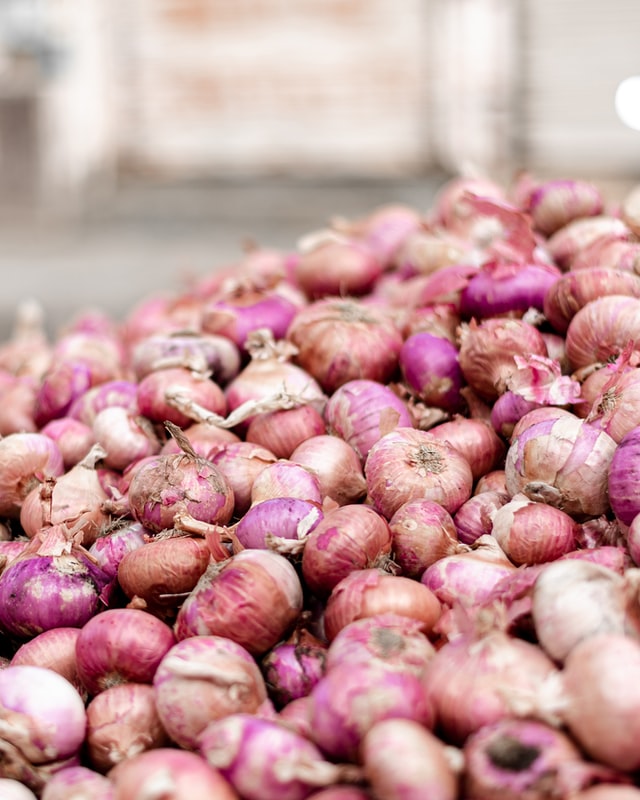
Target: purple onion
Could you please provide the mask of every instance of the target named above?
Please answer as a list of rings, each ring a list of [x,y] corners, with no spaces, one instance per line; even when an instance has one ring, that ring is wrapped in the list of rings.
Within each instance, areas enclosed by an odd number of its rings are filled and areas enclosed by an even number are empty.
[[[435,720],[433,709],[421,679],[409,672],[389,669],[375,662],[352,664],[347,662],[328,670],[310,693],[310,708],[311,734],[316,745],[331,759],[356,760],[363,738],[376,722],[393,717],[412,719],[432,729]]]
[[[319,477],[315,473],[298,463],[284,459],[280,459],[268,465],[261,470],[254,480],[251,487],[251,504],[254,505],[265,500],[276,498],[297,498],[316,503],[320,505],[323,499]]]
[[[356,768],[352,765],[333,764],[327,760],[317,746],[279,721],[245,713],[230,714],[207,725],[200,738],[200,751],[210,765],[219,770],[244,800],[305,800],[313,789],[339,782],[349,775],[356,775]]]
[[[293,700],[307,696],[325,672],[325,663],[327,651],[326,645],[303,630],[289,639],[276,645],[262,660],[262,669],[269,692],[270,697],[277,708],[281,708]]]
[[[541,407],[541,403],[528,400],[517,394],[507,389],[495,401],[491,409],[490,420],[493,427],[498,434],[508,440],[510,439],[515,425],[525,414],[534,409]]]
[[[122,527],[115,529],[104,535],[97,538],[88,551],[105,574],[112,578],[116,577],[119,563],[126,554],[146,543],[145,535],[150,535],[139,522],[129,522]]]
[[[41,555],[37,553],[19,557],[8,564],[0,576],[0,625],[7,632],[20,638],[29,638],[52,628],[65,627],[81,627],[102,608],[106,605],[114,581],[80,550],[72,548],[71,552],[54,555]]]
[[[179,366],[186,366],[201,372],[209,372],[213,380],[220,385],[224,385],[238,373],[241,363],[239,348],[228,337],[211,334],[188,332],[175,332],[173,333],[160,333],[146,337],[136,344],[131,355],[131,365],[139,381],[154,369]]]
[[[367,379],[355,379],[344,384],[333,392],[325,407],[325,419],[331,433],[341,437],[353,447],[363,464],[373,444],[383,435],[398,426],[409,427],[413,424],[407,405],[387,385]]]
[[[67,415],[85,423],[91,426],[96,415],[105,408],[113,406],[121,406],[134,413],[139,413],[137,398],[138,387],[136,382],[118,379],[104,382],[91,388],[73,402]]]
[[[464,382],[458,359],[458,351],[455,345],[447,339],[424,332],[419,332],[408,337],[403,344],[399,356],[399,365],[406,383],[419,399],[428,405],[454,412],[461,409],[463,402],[460,390]]]
[[[92,378],[91,371],[88,365],[82,362],[63,362],[53,364],[44,376],[36,394],[34,414],[34,419],[39,428],[52,420],[66,415],[73,402],[90,388],[92,384]]]
[[[500,491],[488,490],[472,496],[456,511],[453,520],[459,541],[465,545],[471,545],[481,536],[491,534],[493,525],[492,516],[495,511],[509,501],[509,495]]]
[[[262,501],[250,507],[234,528],[235,536],[243,547],[263,549],[277,545],[272,539],[284,539],[302,542],[324,517],[321,507],[317,503],[293,497],[280,497]]]
[[[526,312],[530,307],[543,311],[544,299],[548,289],[562,274],[559,268],[551,264],[536,263],[530,264],[491,262],[483,265],[475,276],[471,278],[461,293],[460,310],[462,317],[482,319],[516,311]]]
[[[608,478],[608,490],[611,507],[617,519],[625,525],[630,525],[640,511],[640,425],[627,432],[617,445],[612,458]]]

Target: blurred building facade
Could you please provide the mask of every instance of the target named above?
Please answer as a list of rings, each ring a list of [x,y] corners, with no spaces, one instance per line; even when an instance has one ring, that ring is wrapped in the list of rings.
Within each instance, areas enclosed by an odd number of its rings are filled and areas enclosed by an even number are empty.
[[[640,139],[616,117],[613,100],[616,87],[625,76],[639,72],[637,34],[640,29],[640,4],[635,0],[612,0],[606,7],[594,0],[404,0],[192,0],[4,0],[0,5],[0,199],[58,205],[81,203],[88,189],[109,192],[122,175],[183,179],[271,175],[410,177],[438,168],[454,172],[471,169],[501,178],[517,170],[622,179],[640,176]]]

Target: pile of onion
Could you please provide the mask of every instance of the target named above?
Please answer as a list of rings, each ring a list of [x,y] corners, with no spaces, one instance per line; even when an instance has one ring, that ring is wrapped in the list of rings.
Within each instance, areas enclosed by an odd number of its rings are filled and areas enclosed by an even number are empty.
[[[447,800],[633,797],[640,795],[640,468],[640,216],[636,195],[616,205],[588,180],[541,179],[523,172],[511,186],[460,175],[444,184],[427,211],[391,203],[349,220],[338,215],[285,250],[256,246],[181,291],[144,298],[119,321],[90,309],[50,336],[36,307],[26,304],[0,354],[0,791],[3,797],[205,800],[403,800],[426,796]]]

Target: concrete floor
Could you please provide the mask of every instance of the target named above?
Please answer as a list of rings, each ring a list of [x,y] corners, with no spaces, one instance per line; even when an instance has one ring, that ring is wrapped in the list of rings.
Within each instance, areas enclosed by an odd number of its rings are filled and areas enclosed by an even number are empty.
[[[169,185],[134,182],[122,186],[106,200],[94,203],[80,215],[58,218],[43,213],[36,217],[0,213],[0,270],[3,286],[0,296],[0,341],[9,337],[18,304],[32,297],[42,305],[48,330],[53,334],[66,321],[88,307],[97,307],[121,319],[134,304],[154,291],[179,289],[187,276],[203,275],[238,258],[247,239],[269,247],[293,248],[301,235],[321,227],[335,214],[356,217],[381,204],[398,201],[426,210],[445,176],[435,175],[413,180],[297,180],[275,179],[225,181],[202,185]]]

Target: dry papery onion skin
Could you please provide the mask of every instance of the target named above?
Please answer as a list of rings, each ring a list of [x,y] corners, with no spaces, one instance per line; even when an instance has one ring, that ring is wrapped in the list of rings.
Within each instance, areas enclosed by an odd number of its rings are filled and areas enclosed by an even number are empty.
[[[0,796],[9,800],[211,800],[521,800],[640,799],[640,491],[638,485],[640,338],[640,189],[615,202],[590,180],[541,177],[523,172],[504,185],[487,177],[457,175],[444,182],[427,208],[389,202],[349,219],[337,214],[283,249],[254,244],[229,263],[170,293],[159,288],[116,319],[94,308],[82,312],[48,335],[40,306],[31,301],[18,308],[12,333],[0,346]]]

